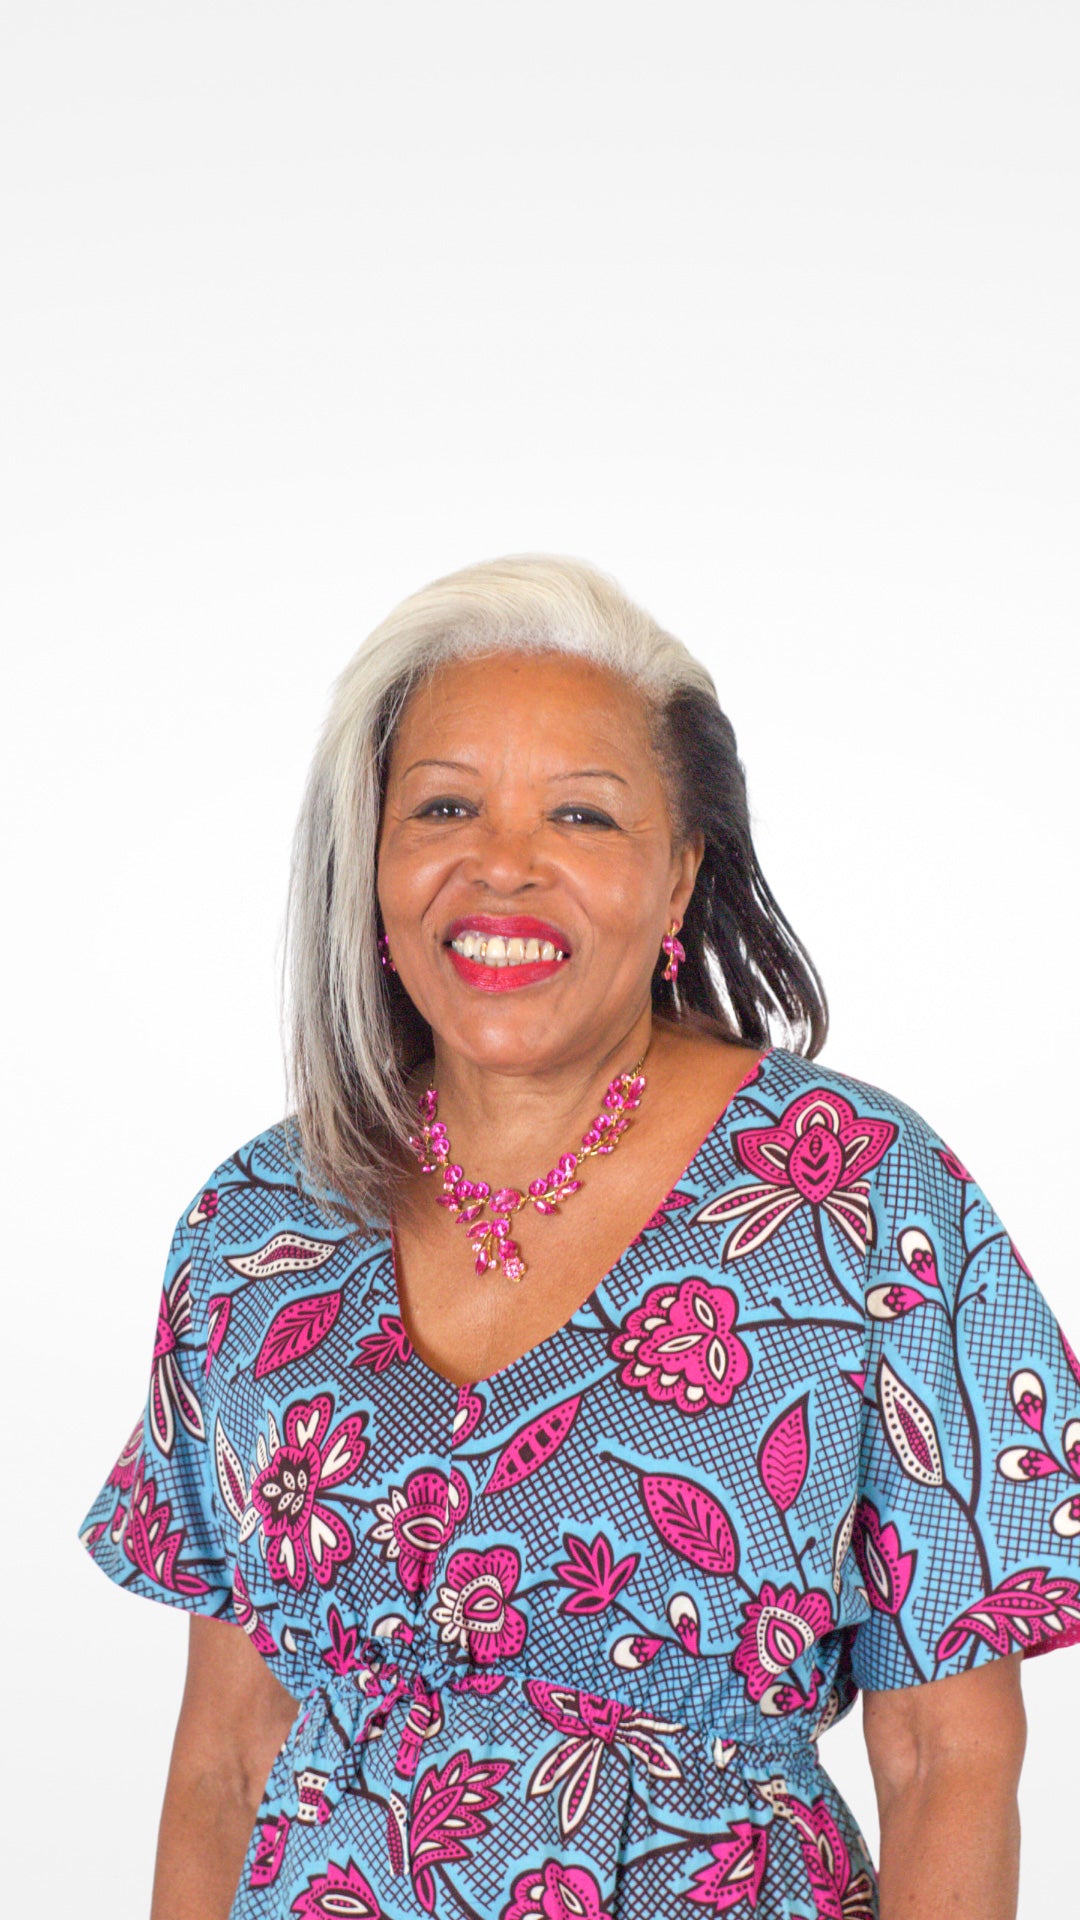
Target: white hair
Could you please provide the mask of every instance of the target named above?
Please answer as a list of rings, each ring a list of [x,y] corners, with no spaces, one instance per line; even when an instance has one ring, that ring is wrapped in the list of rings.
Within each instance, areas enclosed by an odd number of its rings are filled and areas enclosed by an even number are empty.
[[[380,965],[376,873],[383,781],[393,732],[412,688],[449,659],[508,650],[554,650],[583,657],[618,674],[640,690],[653,721],[662,762],[672,772],[671,744],[661,722],[676,706],[728,728],[719,750],[735,763],[734,738],[719,708],[715,686],[706,667],[604,574],[576,559],[528,553],[480,563],[437,580],[402,601],[366,639],[335,683],[330,708],[314,755],[297,825],[289,890],[286,955],[291,993],[290,1089],[299,1131],[299,1160],[306,1180],[365,1230],[386,1222],[398,1164],[393,1143],[404,1143],[415,1124],[405,1088],[410,1011],[413,1037],[423,1024],[400,984]],[[754,1033],[754,1018],[725,1019],[715,991],[705,988],[698,1004],[731,1032]],[[673,820],[685,817],[686,781],[674,778]],[[684,757],[675,746],[674,773]],[[668,988],[667,1005],[680,1011]]]

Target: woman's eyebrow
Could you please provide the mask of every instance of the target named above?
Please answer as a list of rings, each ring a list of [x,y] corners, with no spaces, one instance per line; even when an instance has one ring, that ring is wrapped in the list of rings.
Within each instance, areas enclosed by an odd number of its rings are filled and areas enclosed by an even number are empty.
[[[586,778],[611,779],[625,785],[629,784],[624,777],[613,770],[605,769],[580,769],[564,773],[551,775],[552,779],[564,780]]]
[[[444,768],[468,773],[479,777],[479,769],[470,763],[463,763],[451,760],[424,758],[413,763],[403,771],[403,778],[419,768],[430,767]],[[624,785],[629,784],[625,778],[613,770],[607,769],[581,769],[562,773],[555,773],[548,777],[553,780],[568,780],[585,778],[612,779]]]

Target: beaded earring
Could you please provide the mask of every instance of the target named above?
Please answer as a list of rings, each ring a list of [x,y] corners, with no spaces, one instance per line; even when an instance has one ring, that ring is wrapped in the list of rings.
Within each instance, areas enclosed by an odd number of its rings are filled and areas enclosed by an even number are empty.
[[[681,923],[674,919],[661,944],[663,951],[669,956],[662,978],[667,981],[676,982],[680,962],[686,959],[685,949],[676,936]]]
[[[398,971],[390,953],[388,937],[384,932],[379,938],[378,943],[381,961],[384,968],[392,972]]]

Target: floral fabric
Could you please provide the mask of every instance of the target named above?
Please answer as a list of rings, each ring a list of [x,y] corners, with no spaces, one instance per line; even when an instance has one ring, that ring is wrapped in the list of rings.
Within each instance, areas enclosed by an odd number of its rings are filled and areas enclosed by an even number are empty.
[[[697,1913],[771,1920],[868,1920],[878,1912],[875,1868],[855,1819],[819,1760],[818,1740],[866,1688],[903,1687],[1080,1641],[1080,1361],[987,1198],[956,1156],[916,1111],[882,1090],[774,1047],[741,1086],[660,1208],[565,1327],[489,1378],[459,1389],[422,1362],[403,1330],[388,1239],[361,1243],[299,1192],[285,1124],[270,1128],[221,1165],[177,1224],[164,1279],[145,1410],[81,1526],[85,1547],[110,1578],[147,1597],[236,1623],[298,1702],[294,1724],[271,1769],[232,1907],[232,1920],[327,1916],[501,1920],[678,1920]]]

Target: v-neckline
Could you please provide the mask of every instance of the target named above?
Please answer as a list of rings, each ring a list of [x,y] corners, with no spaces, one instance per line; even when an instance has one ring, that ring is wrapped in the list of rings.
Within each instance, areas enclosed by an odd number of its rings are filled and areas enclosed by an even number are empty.
[[[458,1403],[477,1389],[488,1387],[521,1369],[565,1334],[577,1319],[595,1305],[601,1293],[621,1271],[657,1209],[654,1207],[610,1267],[562,1323],[511,1360],[485,1376],[463,1382],[451,1380],[425,1361],[410,1338],[410,1361],[442,1390],[456,1395]],[[749,1085],[759,1085],[767,1069],[783,1049],[769,1045],[730,1094],[683,1169],[667,1189],[670,1194],[692,1179],[698,1164],[717,1136],[728,1126],[736,1100]],[[397,1282],[397,1253],[392,1221],[388,1227],[384,1249],[393,1311],[405,1331]]]

